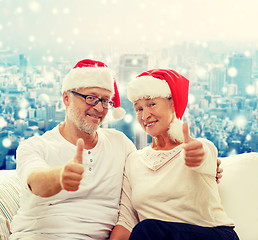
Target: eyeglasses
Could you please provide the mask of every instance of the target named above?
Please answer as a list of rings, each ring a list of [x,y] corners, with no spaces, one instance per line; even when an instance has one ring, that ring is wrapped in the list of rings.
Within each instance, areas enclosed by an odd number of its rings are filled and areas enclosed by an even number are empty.
[[[109,109],[113,107],[115,103],[114,102],[109,100],[110,99],[102,99],[92,95],[87,95],[81,94],[77,92],[73,91],[69,91],[75,95],[79,96],[85,99],[85,101],[88,105],[95,106],[100,102],[101,102],[104,109]]]

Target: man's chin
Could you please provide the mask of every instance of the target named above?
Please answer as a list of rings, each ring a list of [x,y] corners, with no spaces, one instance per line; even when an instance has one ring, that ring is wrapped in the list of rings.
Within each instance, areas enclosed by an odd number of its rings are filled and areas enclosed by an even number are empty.
[[[93,123],[89,124],[87,121],[86,123],[81,125],[79,128],[79,130],[89,134],[91,134],[95,133],[98,129],[100,125],[101,124],[97,124]]]
[[[86,128],[82,127],[81,129],[80,127],[80,131],[81,131],[88,134],[94,134],[97,130],[98,129]]]

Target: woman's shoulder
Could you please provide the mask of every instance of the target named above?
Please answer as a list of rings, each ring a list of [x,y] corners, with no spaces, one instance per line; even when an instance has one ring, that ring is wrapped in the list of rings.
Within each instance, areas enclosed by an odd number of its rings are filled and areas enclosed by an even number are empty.
[[[131,162],[133,160],[131,159],[136,159],[144,156],[146,152],[147,152],[149,147],[146,147],[142,149],[136,149],[135,151],[131,152],[128,158]]]

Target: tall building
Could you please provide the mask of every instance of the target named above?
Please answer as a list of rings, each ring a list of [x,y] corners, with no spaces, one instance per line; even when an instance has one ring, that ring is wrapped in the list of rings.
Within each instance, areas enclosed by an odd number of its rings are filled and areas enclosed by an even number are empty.
[[[128,83],[129,82],[138,75],[143,72],[148,70],[149,62],[149,58],[147,55],[143,54],[125,54],[120,57],[119,67],[118,71],[119,71],[118,77],[119,75],[119,87],[126,89]],[[141,148],[145,146],[146,146],[147,142],[146,134],[140,134],[134,131],[133,126],[133,124],[119,123],[121,124],[116,124],[116,128],[119,130],[125,131],[124,130],[119,128],[119,125],[124,126],[122,127],[127,129],[126,130],[128,134],[127,136],[132,140],[133,140],[137,148]],[[125,89],[124,94],[122,90],[120,93],[121,105],[126,111],[126,113],[132,117],[132,121],[133,123],[135,119],[134,108],[133,110],[133,105],[127,98],[126,94],[126,90]]]
[[[20,54],[19,56],[19,60],[20,74],[21,72],[23,76],[26,76],[28,62],[26,57],[22,54]]]
[[[8,147],[4,146],[4,139],[7,139],[8,137],[8,131],[4,130],[5,131],[0,131],[0,169],[4,168],[5,166],[5,158],[9,150],[8,151]]]
[[[237,94],[238,86],[235,84],[228,84],[228,88],[227,93],[228,96],[236,96]]]
[[[221,65],[216,65],[215,67],[214,65],[209,73],[209,88],[212,94],[218,94],[222,95],[222,90],[224,86],[225,82],[225,70],[223,66]]]
[[[123,83],[126,84],[134,77],[135,77],[141,73],[148,70],[148,56],[144,54],[125,54],[120,57],[119,70],[119,75],[118,73],[119,79],[119,83]]]
[[[48,119],[47,118],[47,111],[45,106],[43,107],[38,107],[36,111],[36,118],[42,120]]]
[[[54,120],[55,118],[56,109],[56,105],[54,104],[49,104],[45,106],[46,108],[46,119],[50,120]]]
[[[244,96],[247,95],[246,90],[247,87],[252,84],[252,58],[248,57],[247,57],[243,54],[236,54],[229,58],[229,60],[227,72],[227,82],[230,84],[236,84],[237,86],[237,91],[238,95]]]

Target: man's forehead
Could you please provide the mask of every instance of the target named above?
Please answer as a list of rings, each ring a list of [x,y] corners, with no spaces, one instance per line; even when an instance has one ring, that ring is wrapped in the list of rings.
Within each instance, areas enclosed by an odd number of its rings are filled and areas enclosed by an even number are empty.
[[[77,89],[84,94],[96,95],[100,95],[99,94],[107,97],[111,97],[112,95],[111,91],[104,88],[96,87],[85,87],[87,88],[83,88]]]

